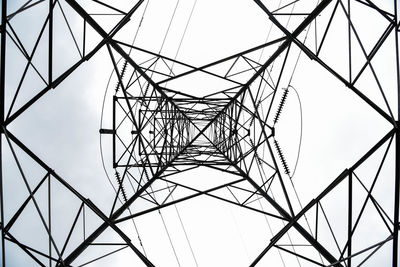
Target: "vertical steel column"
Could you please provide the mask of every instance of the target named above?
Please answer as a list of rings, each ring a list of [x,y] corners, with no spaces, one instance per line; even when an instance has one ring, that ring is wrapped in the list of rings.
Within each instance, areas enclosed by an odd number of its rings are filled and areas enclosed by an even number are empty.
[[[48,240],[49,258],[49,267],[52,267],[52,246],[51,239],[52,241],[52,236],[51,213],[51,177],[49,174],[47,178],[48,180],[48,220],[49,236]]]
[[[352,175],[353,175],[352,170],[349,174],[348,181],[348,234],[347,239],[348,237],[347,245],[348,243],[347,254],[348,258],[347,263],[347,267],[351,267],[351,263],[352,257],[351,259],[352,251],[352,240],[351,242],[352,236],[352,207],[353,191],[352,180],[353,182]]]
[[[400,106],[400,77],[399,54],[399,49],[398,30],[397,1],[399,0],[394,0],[394,13],[395,33],[396,62],[397,88],[397,120],[395,126],[396,130],[395,149],[395,182],[394,219],[393,244],[392,267],[398,267],[398,241],[399,219],[399,200],[400,172],[400,133],[399,128]]]
[[[350,84],[352,81],[352,53],[351,44],[352,46],[351,39],[351,13],[350,0],[348,0],[347,6],[348,8],[348,44],[349,48],[348,52],[349,66],[349,78]]]
[[[6,20],[7,12],[6,13],[7,5],[7,0],[2,0],[2,7],[1,34],[1,41],[0,64],[0,115],[2,125],[4,122],[4,106],[5,86],[5,64],[6,42],[6,26],[7,18]]]
[[[52,72],[53,58],[53,0],[49,0],[49,25],[48,23],[49,29],[49,33],[48,40],[49,38],[48,50],[49,48],[48,55],[48,82],[50,86],[51,86],[53,78]]]
[[[2,10],[1,33],[1,37],[0,66],[0,114],[1,126],[5,125],[4,124],[4,105],[5,99],[4,101],[5,95],[5,68],[6,46],[6,32],[7,0],[2,0]],[[1,222],[1,244],[2,266],[6,267],[5,266],[5,244],[4,239],[5,235],[3,229],[4,231],[4,209],[3,186],[3,166],[2,143],[2,130],[0,133],[0,206],[1,212],[0,216]]]
[[[49,20],[48,25],[49,29],[48,36],[48,83],[52,88],[52,83],[53,77],[52,73],[53,65],[53,0],[49,0]],[[51,181],[50,176],[49,174],[48,181],[48,217],[49,237],[48,241],[49,257],[49,267],[52,267],[52,262],[51,258],[52,256],[51,235]]]

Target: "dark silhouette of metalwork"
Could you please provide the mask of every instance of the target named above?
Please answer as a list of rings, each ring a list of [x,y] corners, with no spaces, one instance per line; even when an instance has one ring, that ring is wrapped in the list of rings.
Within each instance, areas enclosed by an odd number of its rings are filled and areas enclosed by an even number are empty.
[[[358,0],[322,0],[313,8],[302,13],[287,12],[294,4],[301,5],[303,1],[291,1],[273,11],[267,1],[249,1],[249,5],[256,5],[280,32],[280,36],[263,44],[200,67],[196,67],[128,43],[117,36],[147,1],[141,0],[130,5],[130,9],[120,10],[114,2],[92,1],[120,17],[119,21],[107,29],[80,1],[70,0],[25,1],[11,14],[7,8],[11,1],[2,0],[0,101],[2,124],[0,148],[2,152],[7,148],[19,173],[29,194],[25,201],[10,215],[4,193],[8,189],[3,182],[7,164],[3,156],[0,168],[2,266],[6,266],[8,244],[13,244],[40,266],[74,266],[84,252],[94,247],[102,246],[115,249],[100,252],[88,263],[95,262],[125,249],[131,249],[146,266],[154,266],[142,247],[137,247],[120,225],[133,219],[200,196],[207,196],[282,221],[281,229],[273,235],[249,266],[255,266],[268,256],[270,251],[279,251],[283,257],[294,257],[307,266],[358,266],[368,262],[383,246],[391,246],[391,266],[398,267],[398,255],[400,156],[400,143],[398,119],[400,113],[399,28],[397,0],[393,0],[391,12],[381,7],[380,1]],[[300,209],[294,207],[293,203],[297,201],[287,188],[296,167],[289,166],[275,130],[289,94],[295,94],[293,86],[282,77],[288,58],[293,56],[288,52],[296,46],[301,52],[343,84],[391,126],[390,130],[383,136],[355,163],[345,168],[326,188]],[[100,128],[100,134],[112,138],[112,157],[115,174],[114,186],[116,190],[111,211],[106,214],[56,172],[16,136],[10,126],[48,93],[64,82],[81,65],[92,58],[101,49],[106,49],[114,68],[113,107],[113,126]],[[344,76],[320,56],[335,16],[339,11],[345,15],[349,39],[345,40],[349,56],[348,74]],[[53,22],[56,8],[58,16],[65,19],[66,25],[80,56],[71,66],[55,73]],[[167,84],[195,73],[201,73],[235,84],[230,88],[199,96],[169,88]],[[368,50],[362,43],[352,20],[351,10],[362,7],[366,8],[377,17],[384,20],[387,26],[378,40]],[[31,48],[27,48],[13,27],[13,18],[25,15],[32,8],[47,3],[48,7],[45,22]],[[378,78],[373,61],[384,45],[390,42],[395,64],[395,87],[397,106],[393,112],[387,100],[386,90]],[[62,245],[53,238],[58,226],[52,224],[56,215],[51,212],[52,194],[51,183],[57,183],[62,189],[57,197],[64,195],[80,203],[74,214],[67,214],[69,226]],[[189,172],[200,167],[213,169],[237,178],[233,181],[204,190],[179,183],[170,178],[178,173]],[[47,233],[47,250],[29,245],[13,228],[28,207],[34,209]],[[376,214],[375,220],[387,230],[387,236],[373,244],[354,244],[354,235],[363,217],[367,204],[372,204]],[[328,218],[324,199],[333,194],[339,186],[346,187],[347,218]],[[14,44],[26,61],[16,88],[7,88],[6,81],[11,73],[6,67],[14,59],[7,52],[8,44]],[[29,68],[42,80],[44,86],[22,105],[16,108],[15,103]],[[366,70],[370,70],[384,100],[384,106],[375,102],[356,86]],[[379,150],[384,150],[371,184],[364,184],[357,174],[358,169]],[[395,187],[387,188],[393,208],[390,212],[374,198],[373,188],[379,179],[390,179]],[[46,173],[34,188],[27,182],[29,173],[18,158],[21,151]],[[72,241],[78,234],[78,221],[84,219],[89,212],[101,221],[97,228],[83,234],[83,240],[71,246]],[[320,18],[327,18],[321,38],[315,38],[315,48],[302,41],[305,32]],[[39,43],[45,34],[48,38],[46,72],[38,69],[32,61]],[[84,21],[83,28],[75,32],[68,22],[68,14],[64,12],[66,6]],[[353,68],[352,41],[360,46],[364,57],[358,60],[362,67],[355,73]],[[289,28],[281,23],[280,17],[289,15],[303,18],[295,27]],[[394,165],[393,175],[388,177],[381,174],[382,165],[389,161]],[[36,193],[41,190],[47,191],[48,208],[45,212]],[[95,242],[110,230],[119,237],[119,241],[108,241]],[[299,239],[286,246],[279,242],[289,233],[300,235]],[[262,63],[253,54],[266,48],[274,49]],[[353,188],[356,183],[364,189],[365,196],[353,195]],[[89,29],[100,37],[100,41],[87,40],[87,33]],[[260,199],[268,206],[268,211],[250,204]],[[148,60],[138,63],[131,50],[146,56]],[[332,229],[331,220],[343,221],[343,229]],[[226,197],[215,194],[221,190],[229,190],[233,197]],[[275,198],[271,192],[272,185],[278,190],[282,198]],[[174,198],[174,192],[185,189],[186,194]],[[147,204],[141,209],[131,208],[141,201]],[[224,71],[215,71],[215,66],[229,65]],[[354,199],[361,198],[361,206],[354,207]],[[323,234],[334,237],[329,243],[323,238]],[[12,95],[10,103],[5,103],[6,93]],[[310,250],[300,249],[304,241]],[[274,78],[270,67],[276,63]],[[237,192],[246,196],[242,201]],[[316,218],[309,223],[307,216]]]

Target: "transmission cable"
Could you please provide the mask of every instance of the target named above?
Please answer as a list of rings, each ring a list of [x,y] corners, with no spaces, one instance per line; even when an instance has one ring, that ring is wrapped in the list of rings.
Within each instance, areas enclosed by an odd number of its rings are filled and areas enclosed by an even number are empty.
[[[300,114],[301,118],[300,125],[300,139],[298,151],[295,166],[292,175],[290,175],[289,169],[286,163],[286,161],[280,148],[280,147],[275,138],[274,137],[274,142],[278,152],[279,158],[280,158],[285,170],[285,173],[288,174],[298,202],[302,209],[302,206],[296,190],[293,183],[292,178],[296,170],[299,158],[301,145],[303,125],[301,100],[297,91],[294,87],[290,85],[295,71],[300,57],[301,51],[300,51],[298,56],[293,70],[288,84],[289,84],[288,88],[286,89],[279,105],[278,111],[274,119],[274,126],[279,118],[279,117],[286,100],[289,87],[293,88],[298,98],[300,109]],[[290,242],[292,245],[294,251],[295,251],[294,246],[292,242],[291,237],[287,234]],[[283,258],[279,249],[278,251],[280,256],[283,264],[285,265]],[[304,42],[305,44],[310,27],[308,27]],[[286,29],[290,21],[292,15],[290,15],[286,24]],[[266,40],[267,42],[272,28],[272,24],[271,26]],[[261,60],[264,51],[264,47],[261,52],[259,60]],[[298,256],[296,256],[297,261],[300,267],[301,265]],[[291,13],[293,13],[295,6],[295,2],[292,7]],[[308,220],[306,219],[308,227],[312,233]],[[270,228],[268,219],[265,214],[265,218]],[[279,6],[280,7],[282,1],[280,1]],[[263,206],[259,200],[261,207]],[[271,70],[272,70],[273,65],[272,63]],[[272,231],[270,227],[271,235]],[[271,194],[273,194],[272,191],[271,189]]]
[[[245,242],[242,234],[239,228],[239,225],[233,212],[231,207],[229,205],[229,210],[230,214],[234,221],[235,227],[236,229],[242,244],[246,255],[248,260],[250,260],[250,258],[246,243]]]
[[[290,181],[301,209],[303,209],[303,205],[302,205],[292,179],[297,168],[298,163],[300,155],[302,141],[303,125],[303,113],[301,100],[298,92],[291,84],[293,77],[298,65],[300,57],[301,57],[302,51],[300,50],[297,57],[295,65],[291,74],[291,76],[289,80],[288,87],[292,88],[295,92],[298,99],[299,106],[300,112],[300,133],[298,149],[294,168],[292,174],[288,177],[290,177]],[[306,41],[311,27],[311,23],[308,27],[305,37],[303,41],[304,45]],[[307,226],[312,234],[312,230],[308,221],[307,216],[305,216],[305,219],[307,223]]]
[[[196,266],[199,266],[195,255],[190,241],[184,224],[182,219],[178,208],[176,204],[173,204],[175,209],[187,242],[189,246],[192,256],[195,262]],[[172,15],[166,32],[163,39],[159,52],[160,55],[170,31],[172,23],[176,14],[177,9],[179,5],[180,0],[178,0],[176,4]],[[184,32],[181,38],[174,60],[176,60],[178,55],[189,24],[193,14],[194,9],[198,1],[196,0],[193,5],[188,19],[186,23]],[[162,215],[161,210],[159,212],[167,234],[172,248],[177,261],[179,266],[180,265],[178,257],[167,227],[166,223]],[[153,71],[156,68],[158,61],[153,65]],[[171,73],[174,65],[174,61],[170,69],[170,75]],[[149,78],[152,78],[154,72],[152,72]],[[167,187],[169,191],[171,190],[167,182]],[[172,202],[174,200],[173,195],[171,195]],[[153,194],[154,196],[154,191]]]
[[[116,195],[118,193],[110,178],[106,168],[105,165],[103,149],[102,142],[102,137],[100,134],[99,142],[100,148],[100,152],[102,164],[103,169],[106,176]],[[109,77],[104,95],[103,100],[101,111],[100,128],[101,129],[103,125],[103,120],[105,104],[106,97],[111,80],[113,75],[115,71],[115,68],[113,68]],[[139,23],[139,25],[135,33],[134,37],[132,41],[132,45],[129,50],[128,55],[130,55],[132,50],[132,46],[133,46],[135,42],[142,25],[150,0],[148,0],[142,14],[141,19]],[[142,242],[138,228],[134,219],[133,217],[132,220],[141,248],[142,247],[144,255],[147,257],[146,251]],[[117,197],[121,205],[123,202],[118,195]],[[126,67],[127,61],[125,58],[124,65],[126,69]],[[122,59],[122,57],[117,61],[116,66]],[[128,208],[130,215],[132,215],[130,208]],[[117,87],[118,90],[119,85],[119,81]]]
[[[183,231],[190,250],[193,258],[195,262],[196,266],[198,266],[198,262],[197,260],[190,241],[184,224],[182,219],[178,208],[176,204],[173,205],[175,209]],[[195,1],[191,9],[190,14],[185,25],[185,28],[180,40],[179,45],[175,54],[174,59],[175,60],[177,59],[179,53],[185,36],[196,6],[198,0],[195,0]],[[172,74],[175,62],[175,61],[173,61],[170,70],[170,75]],[[169,193],[171,190],[169,187],[167,182],[166,182]],[[172,201],[174,201],[174,197],[171,193],[171,197]],[[161,52],[162,47],[159,51]],[[174,13],[175,15],[175,10]],[[165,40],[166,36],[164,39]]]
[[[182,219],[178,208],[176,204],[173,205],[175,209],[179,220],[181,225],[187,242],[193,258],[195,262],[196,266],[198,266],[198,263],[195,255],[190,241],[184,224]],[[171,190],[167,182],[167,187],[169,191],[170,193],[171,191]],[[172,194],[171,193],[171,198],[173,202],[174,200],[174,198]]]
[[[300,50],[297,57],[295,64],[288,83],[288,88],[292,88],[295,92],[298,100],[300,112],[300,133],[298,149],[295,163],[293,171],[289,177],[290,177],[290,181],[296,197],[301,209],[303,209],[303,206],[301,202],[298,194],[293,182],[293,178],[294,174],[296,171],[300,155],[301,147],[302,143],[303,127],[303,113],[301,100],[298,92],[291,84],[294,74],[297,68],[302,51]],[[311,27],[311,23],[307,29],[303,42],[304,45],[306,41]],[[313,234],[310,224],[306,215],[304,215],[307,225],[311,234]],[[322,255],[319,253],[322,262],[323,262]],[[317,5],[321,1],[317,0]]]
[[[178,6],[179,6],[180,0],[178,0],[174,8],[173,13],[170,20],[165,34],[161,45],[159,50],[159,54],[161,54],[163,48],[170,31],[172,23],[175,17]],[[172,241],[172,239],[169,233],[167,225],[162,214],[160,210],[158,210],[158,212],[160,216],[170,243],[172,249],[176,260],[179,266],[181,266],[180,263],[178,256],[176,252],[175,247]],[[152,68],[153,70],[150,76],[150,80],[153,77],[158,61],[157,59],[156,61]],[[176,211],[177,209],[178,216],[182,226],[183,226],[183,222],[182,221],[179,213],[175,204],[174,204]],[[189,241],[189,245],[197,266],[197,262],[194,256],[192,248]],[[154,189],[153,191],[152,186],[150,186],[150,190],[151,190],[154,197],[155,199]],[[186,238],[187,238],[187,234],[185,229],[183,227]],[[145,96],[147,93],[147,89],[144,94]],[[168,186],[168,183],[167,186],[168,190],[170,190]]]
[[[164,228],[167,234],[168,238],[173,250],[173,252],[175,256],[175,258],[178,264],[178,266],[181,266],[179,259],[174,246],[170,235],[165,221],[163,216],[160,210],[158,210],[158,212],[162,220],[162,222],[164,226]]]
[[[194,4],[193,5],[188,19],[186,23],[184,31],[180,40],[180,42],[178,48],[174,57],[174,60],[176,60],[179,53],[185,36],[190,22],[194,12],[194,10],[196,6],[198,0],[195,0]],[[176,61],[174,61],[171,66],[171,68],[170,75],[172,72],[172,70],[174,66],[175,62]]]
[[[159,53],[160,55],[161,53],[161,52],[164,46],[165,42],[170,30],[171,25],[175,16],[177,9],[178,6],[180,2],[180,0],[178,0],[176,3],[171,19],[170,19],[168,27],[163,39],[163,41],[160,48]]]
[[[267,215],[264,212],[264,217],[266,221],[271,235],[274,236],[274,234],[268,219]],[[282,254],[281,250],[278,249],[277,251],[279,255],[281,260],[284,267],[286,267],[286,265],[283,257]],[[262,204],[260,199],[258,199],[258,201],[262,211],[265,212],[265,211]]]

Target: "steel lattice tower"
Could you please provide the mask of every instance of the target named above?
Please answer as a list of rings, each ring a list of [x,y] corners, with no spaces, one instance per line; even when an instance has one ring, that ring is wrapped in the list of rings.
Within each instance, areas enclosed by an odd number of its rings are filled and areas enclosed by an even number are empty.
[[[68,0],[2,1],[0,101],[2,124],[0,142],[1,266],[35,265],[42,266],[132,266],[207,266],[199,255],[202,249],[190,242],[190,233],[202,234],[202,222],[185,229],[184,203],[194,210],[202,206],[187,204],[198,199],[208,198],[256,215],[267,222],[255,236],[260,239],[247,254],[246,266],[399,266],[398,247],[400,188],[400,141],[398,125],[400,110],[399,10],[397,1],[343,0],[243,1],[264,18],[269,30],[268,41],[200,66],[180,59],[178,55],[198,0],[189,9],[189,18],[183,28],[176,54],[164,52],[163,47],[181,3],[171,0],[172,19],[163,26],[162,15],[146,20],[146,13],[169,1],[146,0],[132,1]],[[63,119],[42,124],[47,115],[37,118],[38,109],[49,115],[54,111],[46,103],[62,106],[64,94],[58,97],[60,88],[73,94],[83,94],[92,75],[83,65],[105,54],[108,61],[100,68],[112,70],[106,90],[97,89],[103,100],[100,127],[82,140],[100,139],[100,153],[86,156],[100,158],[113,189],[112,194],[100,191],[105,179],[85,181],[83,176],[95,171],[89,167],[81,169],[63,160],[58,147],[53,147],[55,157],[40,151],[40,147],[51,144],[52,139],[32,146],[30,136],[38,135],[36,129],[73,136],[74,106],[70,106]],[[302,140],[309,143],[309,153],[331,154],[322,141],[329,143],[330,125],[340,133],[359,131],[355,138],[340,137],[341,144],[333,144],[340,152],[317,162],[301,150]],[[168,236],[168,253],[144,237],[143,228],[155,234],[151,219],[143,223],[152,214],[158,214]],[[147,47],[140,44],[141,36],[159,36],[156,28],[141,29],[142,23],[167,29],[159,52],[152,46],[158,39],[149,39]],[[323,115],[323,106],[318,97],[334,89],[338,97],[332,100],[334,109],[329,116]],[[174,236],[177,231],[167,228],[168,212],[172,210],[177,216],[173,227],[182,227],[181,237]],[[317,177],[312,170],[320,168],[323,172],[336,164],[340,165],[334,176]],[[253,217],[243,218],[245,235],[253,231]],[[82,173],[82,181],[72,180],[66,174],[70,168]],[[311,102],[300,100],[310,91],[324,91]],[[61,173],[48,162],[61,162],[65,169]],[[361,140],[366,140],[356,154],[349,151]],[[221,24],[230,7],[226,5],[220,14]],[[39,31],[30,31],[30,23],[40,23]],[[363,128],[361,120],[367,121],[372,128]],[[79,78],[78,74],[82,68],[85,78]],[[317,140],[310,132],[323,136]],[[181,259],[185,252],[191,260]],[[159,7],[159,14],[168,12]],[[72,141],[65,146],[78,144]]]

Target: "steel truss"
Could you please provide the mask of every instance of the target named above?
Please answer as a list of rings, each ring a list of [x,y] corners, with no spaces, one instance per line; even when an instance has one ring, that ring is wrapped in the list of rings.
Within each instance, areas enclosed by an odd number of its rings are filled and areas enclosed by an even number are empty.
[[[282,222],[282,227],[273,235],[249,266],[255,266],[267,258],[271,251],[278,251],[288,257],[294,257],[308,266],[358,266],[366,263],[384,246],[391,245],[391,266],[398,266],[398,247],[400,167],[400,141],[398,123],[400,112],[399,25],[396,0],[391,11],[380,8],[380,3],[367,0],[321,0],[314,8],[303,13],[286,13],[297,1],[291,2],[273,11],[267,1],[254,0],[249,3],[257,6],[280,32],[280,36],[263,44],[203,66],[197,67],[129,43],[118,35],[143,6],[144,0],[136,2],[127,10],[121,10],[116,5],[93,0],[121,18],[110,30],[77,0],[26,1],[13,13],[8,12],[9,1],[2,0],[0,104],[2,124],[0,179],[1,205],[1,251],[2,267],[8,263],[8,245],[15,245],[39,266],[72,266],[84,264],[80,259],[85,252],[95,247],[106,247],[115,249],[96,252],[96,258],[85,263],[92,263],[129,248],[147,266],[154,266],[151,260],[123,229],[123,225],[139,217],[200,196],[207,196],[266,216]],[[284,73],[293,48],[296,48],[343,84],[392,127],[353,164],[345,168],[326,188],[300,209],[293,204],[297,201],[289,190],[291,169],[278,142],[279,134],[275,128],[291,85],[286,79]],[[13,123],[61,84],[85,62],[101,50],[106,50],[114,70],[114,80],[117,84],[112,97],[113,126],[100,128],[100,135],[112,139],[112,157],[116,178],[116,190],[111,211],[107,214],[72,186],[19,139],[12,129]],[[345,14],[347,27],[348,73],[342,74],[321,55],[335,17],[340,12]],[[54,68],[55,40],[53,26],[55,10],[65,20],[80,58],[61,71]],[[387,27],[369,50],[364,46],[351,15],[351,9],[368,8],[377,17],[386,21]],[[47,3],[48,7],[46,18],[32,48],[28,48],[13,26],[13,19],[28,14],[30,9]],[[201,97],[184,91],[174,90],[169,84],[199,73],[222,80],[233,86]],[[230,182],[211,187],[205,190],[184,184],[174,179],[176,174],[187,173],[199,168],[210,168],[235,178]],[[33,246],[14,230],[28,208],[34,210],[45,230],[48,244],[47,248]],[[372,203],[378,223],[386,229],[387,235],[372,244],[354,246],[355,235],[362,220],[369,220],[362,215],[368,205]],[[373,62],[388,41],[392,44],[396,67],[392,74],[397,76],[395,88],[384,88]],[[11,185],[5,183],[7,163],[11,159],[16,164],[18,173],[13,175],[22,178],[24,190],[28,190],[29,194],[10,215],[9,202],[3,197]],[[55,237],[60,214],[51,209],[55,196],[51,193],[54,186],[61,188],[57,195],[77,204],[73,214],[68,214],[68,229],[63,240]],[[346,187],[346,218],[334,218],[343,222],[343,229],[333,229],[324,200],[336,193],[339,187]],[[44,85],[32,97],[19,106],[15,104],[29,69],[34,72]],[[7,67],[14,58],[6,52],[10,45],[17,48],[26,62],[16,87],[6,86],[11,73]],[[382,179],[391,179],[395,188],[389,188],[393,208],[390,212],[374,196],[374,187]],[[366,71],[371,72],[384,102],[380,105],[357,86]],[[358,173],[378,151],[383,152],[371,183],[367,184]],[[320,17],[328,18],[321,37],[315,40],[315,48],[305,41],[304,35]],[[43,37],[47,36],[47,59],[45,72],[34,64],[36,50]],[[80,219],[84,222],[89,213],[98,219],[98,225],[77,242],[75,237],[79,235]],[[24,153],[44,174],[35,184],[29,181],[30,172],[21,159]],[[68,22],[68,14],[63,11],[67,7],[84,21],[84,28],[75,32]],[[356,42],[362,51],[361,68],[354,73],[352,50],[354,46]],[[288,15],[303,17],[292,29],[283,24],[281,18]],[[396,91],[397,105],[393,111],[386,96],[389,90]],[[299,240],[286,247],[281,242],[288,234],[299,235]],[[380,172],[389,160],[395,169],[389,178]],[[272,51],[262,62],[256,59],[255,54],[266,48]],[[363,187],[365,196],[353,195],[355,185]],[[44,190],[48,196],[42,204],[37,192]],[[89,29],[97,35],[96,41],[86,39]],[[323,229],[334,238],[329,242],[323,238]],[[114,238],[104,242],[106,232],[114,232]],[[218,193],[227,189],[231,194],[230,198]],[[229,66],[223,71],[216,71],[216,66]],[[337,240],[338,232],[344,233],[344,240]],[[272,193],[272,188],[282,196],[277,199]],[[253,204],[261,200],[266,209]],[[6,103],[6,94],[12,94],[10,102]],[[315,218],[310,226],[307,217]],[[304,242],[309,250],[301,250]],[[281,97],[280,87],[286,88]]]

